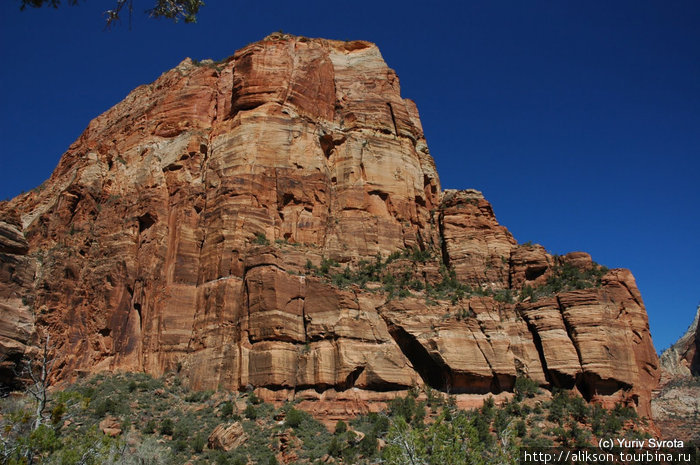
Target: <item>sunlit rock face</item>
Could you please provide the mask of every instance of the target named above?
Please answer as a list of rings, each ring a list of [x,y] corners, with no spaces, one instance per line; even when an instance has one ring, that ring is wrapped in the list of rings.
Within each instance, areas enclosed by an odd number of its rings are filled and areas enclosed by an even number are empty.
[[[418,384],[458,394],[481,394],[511,391],[518,376],[529,376],[543,386],[575,389],[591,401],[631,403],[648,414],[650,392],[657,382],[657,360],[648,330],[647,315],[633,278],[627,270],[610,270],[591,288],[558,291],[534,300],[521,290],[545,286],[562,266],[586,272],[595,266],[586,253],[554,257],[538,246],[518,245],[479,191],[442,191],[414,103],[401,97],[398,79],[373,44],[272,35],[217,63],[186,60],[151,84],[138,87],[121,102],[94,120],[63,156],[51,178],[35,190],[0,205],[0,350],[16,363],[43,334],[49,333],[58,358],[56,378],[65,379],[104,370],[144,371],[156,375],[176,370],[195,388],[259,389],[269,398],[300,397],[321,402],[345,402],[356,411]],[[380,276],[361,283],[354,274],[374,263]]]
[[[696,415],[700,407],[700,384],[698,380],[700,376],[700,306],[698,306],[694,319],[684,334],[671,346],[660,355],[660,384],[653,394],[651,409],[655,424],[659,429],[664,437],[671,437],[680,439],[687,442],[696,442],[700,440],[700,418]]]

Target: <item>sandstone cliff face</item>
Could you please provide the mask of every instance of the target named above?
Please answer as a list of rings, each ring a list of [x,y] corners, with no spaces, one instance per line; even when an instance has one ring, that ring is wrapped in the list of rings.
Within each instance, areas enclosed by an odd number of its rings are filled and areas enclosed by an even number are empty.
[[[655,423],[665,437],[676,438],[686,441],[693,442],[700,440],[700,331],[698,323],[700,319],[700,305],[693,321],[684,335],[670,347],[663,352],[660,357],[660,370],[661,374],[659,389],[653,392],[652,411]]]
[[[670,378],[690,376],[700,376],[700,306],[698,306],[694,319],[685,334],[661,354],[660,363],[662,374],[662,378]]]
[[[34,279],[36,271],[36,262],[32,257],[28,256],[29,246],[22,233],[18,218],[14,215],[6,213],[0,217],[0,316],[0,355],[0,379],[6,387],[14,388],[19,387],[15,375],[21,368],[21,358],[30,351],[32,336],[35,332],[33,315],[31,310]]]
[[[277,36],[250,45],[221,63],[185,61],[152,84],[137,88],[125,100],[94,120],[62,158],[51,178],[36,190],[0,205],[0,311],[0,350],[16,359],[39,331],[50,331],[59,356],[59,379],[102,370],[141,370],[157,375],[176,369],[196,388],[262,388],[282,396],[302,393],[310,399],[342,398],[353,404],[421,384],[456,393],[494,393],[511,390],[517,376],[529,376],[544,385],[576,389],[589,400],[632,402],[648,414],[650,393],[657,380],[657,360],[649,333],[646,312],[632,276],[627,270],[612,270],[598,277],[597,286],[560,287],[536,297],[562,269],[584,273],[597,268],[586,253],[554,257],[538,246],[519,245],[497,221],[491,207],[478,191],[442,191],[414,103],[401,98],[398,79],[373,44]],[[353,273],[368,269],[375,262],[374,277],[352,283]]]

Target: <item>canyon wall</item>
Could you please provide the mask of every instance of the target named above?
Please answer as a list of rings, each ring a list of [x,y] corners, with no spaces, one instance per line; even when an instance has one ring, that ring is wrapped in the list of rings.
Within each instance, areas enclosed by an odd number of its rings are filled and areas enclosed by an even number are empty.
[[[274,34],[220,62],[186,60],[151,84],[142,86],[92,122],[61,159],[50,179],[30,192],[0,205],[0,350],[4,355],[0,376],[6,387],[16,383],[11,371],[44,334],[50,334],[57,358],[56,379],[67,379],[104,370],[144,371],[156,375],[175,370],[194,388],[264,389],[269,395],[373,400],[422,384],[450,393],[479,394],[512,391],[517,376],[528,376],[544,387],[573,388],[590,401],[626,402],[648,415],[651,390],[658,381],[656,356],[642,299],[629,270],[600,268],[583,252],[554,257],[538,245],[520,244],[497,221],[492,208],[478,191],[442,190],[414,103],[401,97],[399,81],[374,44],[362,41],[342,42]]]

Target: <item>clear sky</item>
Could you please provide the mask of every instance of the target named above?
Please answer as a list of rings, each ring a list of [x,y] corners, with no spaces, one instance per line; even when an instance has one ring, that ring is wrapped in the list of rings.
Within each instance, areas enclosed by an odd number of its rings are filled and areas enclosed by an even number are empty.
[[[121,26],[104,32],[102,13],[114,0],[87,0],[77,7],[19,11],[19,0],[4,0],[0,6],[0,199],[12,197],[41,183],[50,175],[61,155],[92,119],[125,97],[136,86],[151,82],[186,57],[220,59],[274,31],[344,40],[363,39],[377,43],[386,61],[400,76],[403,96],[415,100],[444,188],[479,188],[492,203],[500,222],[509,228],[520,242],[533,241],[558,254],[582,249],[607,266],[632,269],[647,306],[656,349],[666,348],[686,330],[700,301],[700,4],[697,0],[659,1],[589,1],[331,2],[207,0],[195,25],[148,19],[142,13],[154,0],[136,0],[131,30],[126,19]]]

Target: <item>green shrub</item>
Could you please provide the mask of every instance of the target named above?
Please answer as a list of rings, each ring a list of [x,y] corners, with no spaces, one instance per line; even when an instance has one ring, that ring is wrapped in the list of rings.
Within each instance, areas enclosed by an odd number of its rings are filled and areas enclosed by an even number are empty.
[[[253,405],[249,403],[246,407],[244,411],[244,416],[249,419],[253,420],[257,419],[258,415],[256,410],[254,406]]]
[[[578,422],[582,423],[586,422],[590,414],[588,403],[584,399],[580,397],[574,397],[570,399],[569,407],[569,411],[574,419]]]
[[[602,430],[604,434],[611,436],[617,435],[621,428],[622,428],[623,424],[621,419],[614,415],[608,415],[603,425]]]
[[[118,416],[127,412],[127,408],[126,401],[120,397],[115,398],[111,397],[103,397],[94,401],[92,404],[94,415],[98,418],[102,418],[108,414]]]
[[[173,435],[174,429],[174,425],[172,419],[168,418],[166,418],[161,422],[160,429],[160,434],[169,436]]]
[[[175,426],[173,430],[172,436],[173,440],[181,439],[186,440],[190,438],[192,434],[193,423],[191,418],[184,418],[180,417],[180,419]]]
[[[347,424],[342,420],[338,420],[335,426],[334,433],[335,435],[339,435],[345,433],[347,430]]]
[[[336,436],[334,436],[329,444],[327,452],[330,456],[335,457],[340,457],[340,456],[342,452],[342,447],[340,442]]]
[[[371,432],[371,433],[365,435],[358,445],[358,449],[359,453],[365,457],[372,457],[377,454],[378,450],[378,439],[375,433]]]
[[[521,400],[525,398],[532,398],[539,393],[540,389],[538,383],[530,378],[526,377],[517,377],[515,383],[514,387],[514,391],[518,400]]]
[[[151,434],[156,431],[157,425],[155,419],[150,418],[145,424],[141,430],[145,433],[147,434]]]
[[[417,404],[414,396],[408,395],[405,397],[397,397],[391,400],[389,404],[389,415],[393,417],[401,417],[408,423],[412,422],[415,416]]]
[[[172,449],[176,454],[183,451],[187,450],[188,446],[187,441],[183,439],[179,439],[172,441],[171,446]]]
[[[285,419],[285,424],[293,428],[298,428],[305,419],[305,413],[292,407],[287,411]]]
[[[58,426],[67,411],[66,404],[63,402],[57,402],[55,406],[51,410],[51,425]]]
[[[509,288],[504,290],[499,290],[495,292],[493,296],[494,300],[498,301],[499,302],[510,303],[514,303],[512,292]]]
[[[528,286],[523,287],[521,291],[521,301],[529,296],[533,301],[540,297],[550,296],[561,292],[598,287],[602,286],[602,277],[608,272],[608,268],[594,263],[590,269],[584,269],[576,267],[560,258],[562,257],[554,256],[555,264],[552,268],[552,272],[548,278],[545,284],[534,289]]]
[[[209,399],[213,395],[213,391],[196,391],[189,394],[185,397],[185,401],[193,403],[200,403]]]
[[[266,246],[271,244],[270,243],[266,236],[262,233],[257,233],[255,234],[255,238],[253,241],[254,244],[258,245],[262,245]]]
[[[207,444],[207,440],[205,436],[201,433],[200,433],[196,435],[192,441],[192,448],[195,453],[201,453],[203,450],[205,445]]]
[[[221,416],[225,418],[230,417],[233,415],[234,411],[234,403],[230,401],[225,401],[221,406]]]

